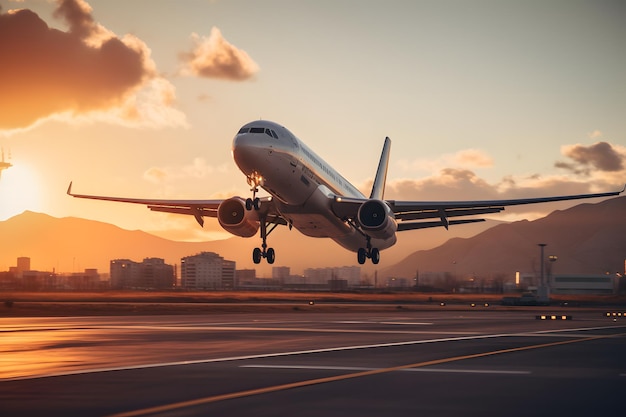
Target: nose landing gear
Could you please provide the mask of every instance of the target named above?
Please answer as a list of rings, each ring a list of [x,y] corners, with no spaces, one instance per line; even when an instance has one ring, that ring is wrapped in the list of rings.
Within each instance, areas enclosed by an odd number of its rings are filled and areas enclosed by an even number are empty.
[[[248,176],[247,177],[247,182],[251,187],[250,192],[251,190],[253,194],[251,198],[246,199],[245,205],[247,210],[249,211],[253,209],[258,211],[260,208],[260,199],[255,195],[258,191],[258,187],[263,183],[263,177],[255,172]]]

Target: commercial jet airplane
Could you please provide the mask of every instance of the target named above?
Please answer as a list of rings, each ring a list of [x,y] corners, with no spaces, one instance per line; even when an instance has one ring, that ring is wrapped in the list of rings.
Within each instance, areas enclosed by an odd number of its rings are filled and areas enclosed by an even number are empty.
[[[380,251],[396,244],[396,232],[432,227],[456,225],[484,221],[480,218],[461,218],[467,216],[498,213],[507,206],[620,195],[623,191],[523,199],[472,201],[407,201],[385,200],[384,193],[391,143],[386,137],[370,195],[366,197],[349,182],[286,128],[270,121],[259,120],[246,124],[237,132],[232,145],[234,161],[246,177],[252,193],[252,198],[235,197],[217,200],[176,200],[125,198],[71,193],[72,182],[66,192],[73,197],[142,204],[154,211],[192,215],[202,227],[205,217],[215,217],[225,230],[240,237],[253,237],[260,229],[261,247],[253,250],[253,262],[259,264],[264,257],[270,265],[275,262],[275,250],[267,245],[267,238],[278,225],[294,227],[306,236],[321,238],[330,238],[345,248],[356,253],[359,264],[364,264],[368,257],[376,265],[380,260]],[[270,196],[256,197],[261,186]]]

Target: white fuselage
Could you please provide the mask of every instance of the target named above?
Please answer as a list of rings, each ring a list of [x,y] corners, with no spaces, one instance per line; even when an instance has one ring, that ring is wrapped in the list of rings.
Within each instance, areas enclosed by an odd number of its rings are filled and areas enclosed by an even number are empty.
[[[248,177],[255,176],[260,179],[259,185],[271,195],[280,214],[299,231],[307,236],[331,238],[347,249],[355,251],[366,246],[366,237],[348,222],[337,217],[332,211],[331,202],[335,196],[366,199],[367,198],[334,169],[285,128],[275,123],[267,121],[254,121],[243,126],[233,140],[233,157],[240,170]],[[385,249],[396,243],[396,234],[386,239],[371,239],[371,245],[380,249]]]

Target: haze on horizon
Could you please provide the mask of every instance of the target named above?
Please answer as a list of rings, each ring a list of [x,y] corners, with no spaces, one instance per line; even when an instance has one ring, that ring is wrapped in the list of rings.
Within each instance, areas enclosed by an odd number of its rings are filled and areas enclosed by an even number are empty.
[[[0,0],[0,98],[0,146],[12,151],[12,169],[4,171],[0,183],[0,221],[29,209],[59,217],[74,216],[106,222],[131,230],[140,229],[174,240],[203,241],[230,236],[212,219],[201,229],[193,218],[150,212],[142,206],[75,200],[64,194],[71,179],[77,192],[151,198],[217,198],[250,194],[244,177],[235,167],[230,154],[231,139],[242,124],[262,117],[285,125],[363,191],[368,192],[385,135],[393,139],[386,197],[394,199],[435,200],[515,198],[618,190],[626,181],[626,49],[625,3],[618,1],[574,2],[561,0],[542,3],[487,1],[266,1],[114,1],[94,0],[22,1]],[[496,220],[533,219],[577,202],[510,208]]]

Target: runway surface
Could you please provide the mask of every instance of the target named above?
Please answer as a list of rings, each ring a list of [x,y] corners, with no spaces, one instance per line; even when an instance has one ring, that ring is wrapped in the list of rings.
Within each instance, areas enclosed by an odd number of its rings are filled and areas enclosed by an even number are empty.
[[[598,311],[571,311],[572,320],[537,320],[533,311],[491,311],[487,309],[464,311],[413,311],[321,313],[310,311],[249,314],[212,314],[181,316],[22,318],[0,319],[0,416],[249,416],[541,416],[623,416],[626,412],[626,319],[611,320]]]

